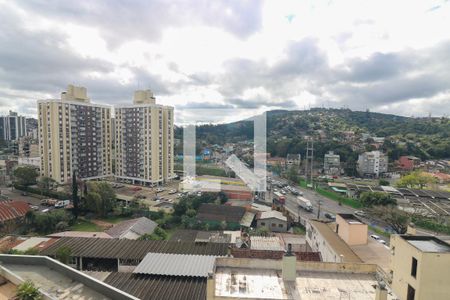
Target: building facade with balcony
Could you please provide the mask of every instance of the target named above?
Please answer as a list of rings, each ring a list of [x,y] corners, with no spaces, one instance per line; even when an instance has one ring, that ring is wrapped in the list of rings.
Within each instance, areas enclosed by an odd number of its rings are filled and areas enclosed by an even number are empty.
[[[26,123],[26,118],[23,116],[19,116],[17,112],[9,111],[9,115],[5,116],[0,116],[0,140],[13,141],[17,140],[21,137],[26,135],[27,130]]]
[[[41,160],[41,176],[50,177],[60,183],[66,182],[71,178],[73,171],[77,171],[77,176],[82,179],[94,179],[112,176],[112,166],[111,119],[111,107],[104,105],[92,104],[87,96],[86,88],[69,85],[67,91],[61,94],[61,99],[38,101],[38,115],[39,149]]]
[[[120,180],[136,184],[140,184],[153,186],[169,181],[175,177],[173,149],[174,141],[174,111],[173,107],[155,104],[155,98],[150,90],[141,90],[135,92],[134,97],[133,105],[117,106],[115,109],[115,122],[116,168],[115,177]]]

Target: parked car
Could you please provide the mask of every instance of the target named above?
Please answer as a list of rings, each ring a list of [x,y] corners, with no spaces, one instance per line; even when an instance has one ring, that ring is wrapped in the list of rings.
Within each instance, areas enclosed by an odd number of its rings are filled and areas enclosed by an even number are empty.
[[[162,188],[157,188],[156,191],[157,193],[162,192],[165,190]]]
[[[327,213],[324,214],[324,216],[328,219],[333,220],[337,219],[336,218],[333,214]]]
[[[363,217],[366,216],[365,212],[363,211],[358,210],[360,211],[355,211],[354,213],[355,215]]]
[[[371,238],[378,241],[379,239],[380,241],[380,237],[377,235],[374,234],[370,235]]]
[[[63,208],[69,205],[70,204],[70,200],[61,200],[57,202],[54,206],[56,208]]]
[[[173,194],[177,193],[177,190],[173,189],[169,191],[168,194],[172,195]]]
[[[31,209],[36,211],[39,210],[39,206],[35,205],[30,205],[30,207]]]
[[[378,242],[384,245],[386,245],[386,241],[382,240],[384,239],[381,239],[377,240]]]

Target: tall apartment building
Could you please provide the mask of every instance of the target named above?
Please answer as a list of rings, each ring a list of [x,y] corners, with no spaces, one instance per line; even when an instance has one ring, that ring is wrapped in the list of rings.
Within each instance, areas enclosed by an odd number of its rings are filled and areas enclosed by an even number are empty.
[[[25,116],[19,116],[17,112],[9,111],[9,115],[5,116],[0,116],[0,139],[10,141],[18,140],[20,137],[25,136],[27,131],[26,120]]]
[[[50,177],[61,183],[66,181],[72,176],[72,172],[76,171],[78,176],[83,179],[91,179],[107,177],[112,175],[111,135],[111,107],[103,105],[92,104],[87,96],[86,88],[69,85],[66,92],[61,93],[61,99],[51,100],[38,100],[38,117],[39,143],[41,162],[41,175]]]
[[[340,171],[340,156],[332,151],[329,151],[328,153],[324,155],[324,170],[325,174],[332,175],[339,175]]]
[[[174,158],[173,154],[174,136],[174,111],[173,107],[159,105],[155,103],[155,98],[150,90],[140,90],[135,92],[134,97],[133,105],[117,106],[115,109],[115,146],[116,156],[115,175],[117,179],[145,185],[156,185],[168,181],[174,177]]]
[[[388,156],[380,151],[372,151],[370,152],[366,152],[359,155],[357,165],[357,170],[361,177],[362,176],[379,177],[380,174],[387,172],[388,168]]]
[[[393,290],[400,299],[409,300],[416,300],[427,299],[440,300],[449,299],[450,291],[450,245],[442,240],[432,236],[398,235],[392,235],[390,244],[391,254],[391,275],[392,281],[391,286]]]

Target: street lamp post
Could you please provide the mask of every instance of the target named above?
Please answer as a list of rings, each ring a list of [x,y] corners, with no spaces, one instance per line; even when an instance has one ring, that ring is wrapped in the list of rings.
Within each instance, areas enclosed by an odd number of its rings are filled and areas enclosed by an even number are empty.
[[[318,209],[317,218],[320,219],[320,212],[322,200],[319,199],[318,202]]]

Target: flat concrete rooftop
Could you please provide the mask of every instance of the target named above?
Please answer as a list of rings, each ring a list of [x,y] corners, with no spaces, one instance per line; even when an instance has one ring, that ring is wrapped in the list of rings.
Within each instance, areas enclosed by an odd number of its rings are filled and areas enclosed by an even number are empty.
[[[49,295],[58,299],[73,299],[77,298],[82,299],[110,299],[103,295],[87,287],[83,284],[73,280],[61,273],[52,270],[46,266],[42,265],[29,265],[5,264],[3,266],[25,280],[31,280],[36,286],[40,288]]]
[[[365,300],[371,300],[375,299],[375,287],[377,281],[374,273],[370,274],[342,272],[306,271],[298,271],[295,282],[286,282],[282,280],[282,275],[280,270],[273,270],[269,269],[265,270],[258,269],[220,267],[216,270],[215,279],[215,290],[216,296],[225,298],[272,299],[292,299],[313,300],[336,299]],[[389,300],[396,299],[390,295],[387,295]]]
[[[450,254],[450,244],[447,243],[435,237],[431,236],[409,236],[403,235],[402,238],[406,240],[409,243],[418,249],[423,252],[435,252],[444,253],[449,252]]]

